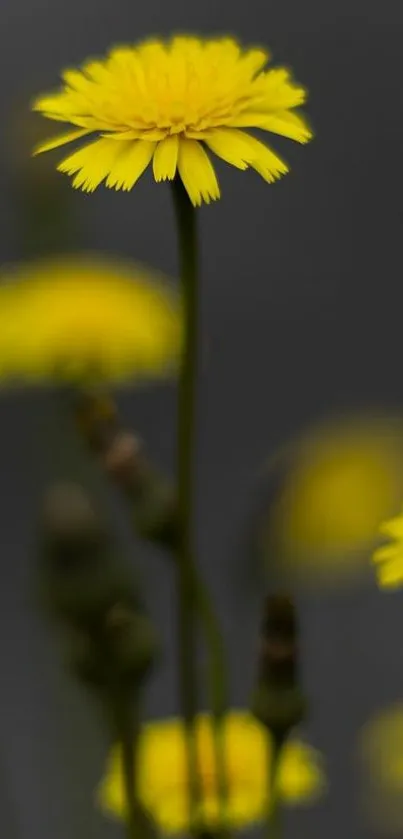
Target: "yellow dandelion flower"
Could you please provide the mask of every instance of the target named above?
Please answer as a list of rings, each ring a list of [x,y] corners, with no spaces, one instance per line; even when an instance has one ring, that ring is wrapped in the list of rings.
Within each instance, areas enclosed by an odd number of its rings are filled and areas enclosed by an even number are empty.
[[[176,719],[145,724],[140,739],[138,761],[139,783],[138,792],[141,803],[146,807],[162,830],[169,834],[182,834],[189,828],[185,739],[183,723]],[[226,819],[229,827],[240,828],[264,819],[268,806],[268,761],[270,757],[266,731],[249,713],[242,711],[233,711],[227,714],[224,732],[224,741],[228,783],[228,797]],[[283,803],[293,804],[313,799],[323,790],[324,778],[316,752],[301,742],[291,741],[285,746],[279,769],[278,786]],[[217,789],[211,716],[201,713],[196,719],[196,735],[198,744],[203,798],[197,820],[214,829],[218,822],[220,811]],[[116,748],[110,756],[106,773],[99,790],[99,801],[104,809],[121,818],[126,815],[119,752]]]
[[[391,540],[391,544],[384,545],[376,550],[373,555],[372,560],[375,567],[378,583],[381,588],[388,589],[393,589],[400,588],[403,584],[403,511],[402,514],[383,523],[380,528],[380,534],[385,537]]]
[[[142,267],[88,254],[42,259],[4,271],[0,279],[0,381],[38,382],[54,378],[76,381],[88,377],[109,381],[141,380],[162,376],[171,372],[178,359],[181,343],[181,319],[178,301],[172,290],[153,273]]]
[[[285,473],[279,492],[263,524],[263,541],[274,539],[284,568],[305,576],[313,574],[313,579],[342,580],[352,576],[368,562],[368,553],[374,549],[381,521],[394,512],[402,494],[403,430],[401,422],[386,418],[373,419],[363,416],[326,424],[309,434],[289,450]]]
[[[288,171],[287,165],[267,146],[243,129],[261,129],[305,144],[313,136],[304,119],[294,110],[306,100],[306,90],[293,81],[289,70],[281,68],[266,69],[270,54],[263,48],[244,49],[232,38],[205,40],[188,36],[175,36],[170,41],[152,40],[137,45],[114,47],[105,58],[87,61],[80,69],[67,69],[62,74],[63,85],[60,91],[40,96],[33,104],[33,109],[52,119],[76,127],[38,146],[35,153],[47,151],[92,134],[91,141],[69,155],[57,168],[73,177],[73,186],[92,193],[103,181],[110,188],[131,190],[151,162],[156,182],[173,179],[178,172],[194,206],[218,199],[221,191],[207,150],[239,169],[253,168],[270,184]]]

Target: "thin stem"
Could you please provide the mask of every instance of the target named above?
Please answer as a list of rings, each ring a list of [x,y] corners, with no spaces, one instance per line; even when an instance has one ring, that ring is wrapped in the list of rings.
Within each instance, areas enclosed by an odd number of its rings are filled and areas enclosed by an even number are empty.
[[[270,733],[267,739],[268,777],[268,797],[267,820],[266,824],[267,830],[267,839],[281,839],[282,835],[282,824],[280,803],[278,785],[278,773],[281,755],[285,739],[283,736],[277,736]]]
[[[178,228],[182,300],[184,309],[184,345],[179,379],[177,457],[178,504],[178,529],[177,562],[178,586],[178,621],[177,632],[180,702],[186,731],[187,756],[189,780],[189,800],[190,822],[193,823],[195,810],[200,799],[200,780],[198,770],[197,746],[194,729],[198,703],[197,680],[197,642],[194,609],[193,564],[192,556],[193,500],[193,468],[195,409],[195,396],[197,377],[197,240],[195,212],[179,178],[173,180],[173,194]]]
[[[139,806],[136,793],[136,755],[139,731],[137,708],[135,712],[132,706],[130,695],[126,695],[117,691],[112,693],[108,698],[109,714],[111,716],[114,733],[121,748],[122,772],[126,806],[126,827],[128,839],[138,839],[139,833]]]
[[[226,659],[222,636],[215,612],[212,606],[208,592],[202,581],[198,579],[194,569],[194,582],[195,598],[200,619],[204,627],[209,657],[209,673],[210,695],[212,708],[214,744],[217,778],[218,795],[223,823],[225,816],[225,806],[228,794],[228,789],[225,756],[224,729],[225,716],[228,706],[228,689],[226,671]]]
[[[198,342],[197,321],[197,244],[195,212],[180,179],[176,178],[173,183],[173,189],[178,228],[181,264],[181,274],[185,327],[183,360],[179,382],[178,451],[178,508],[179,530],[178,555],[179,593],[178,640],[180,651],[182,710],[187,727],[190,797],[196,803],[200,792],[196,749],[192,734],[192,727],[197,705],[197,690],[195,660],[195,610],[204,627],[208,647],[210,670],[209,676],[213,719],[213,729],[217,782],[222,824],[224,820],[227,789],[223,727],[228,698],[225,654],[219,625],[207,591],[197,572],[192,541],[193,509],[193,461],[195,414],[195,394],[197,378],[197,346]]]

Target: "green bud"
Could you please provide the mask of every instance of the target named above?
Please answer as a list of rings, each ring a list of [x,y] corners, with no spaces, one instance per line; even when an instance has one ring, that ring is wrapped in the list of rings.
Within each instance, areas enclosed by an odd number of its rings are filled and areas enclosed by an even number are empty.
[[[295,607],[292,598],[279,594],[265,598],[263,618],[261,625],[260,650],[257,686],[252,702],[252,712],[259,721],[266,726],[277,740],[282,740],[292,728],[299,724],[306,715],[306,701],[299,682],[298,661],[298,627]]]
[[[46,610],[54,619],[93,631],[103,623],[106,613],[118,602],[133,610],[139,609],[140,601],[138,586],[126,567],[115,554],[110,538],[103,524],[98,518],[85,492],[74,484],[53,487],[46,500],[43,523],[42,548],[39,560],[39,583],[41,599]]]
[[[69,633],[68,640],[68,659],[70,667],[77,678],[86,685],[95,689],[110,688],[113,684],[126,688],[138,686],[148,673],[158,654],[158,644],[156,634],[152,625],[145,615],[130,610],[117,602],[106,615],[102,628],[94,634],[76,631]]]
[[[302,722],[306,715],[307,705],[305,698],[300,688],[296,686],[289,688],[274,688],[261,684],[256,690],[252,698],[251,709],[255,717],[277,737],[286,736],[290,730]]]
[[[106,613],[115,602],[123,602],[131,607],[137,607],[139,603],[139,597],[132,580],[128,578],[117,559],[115,564],[109,556],[102,565],[82,565],[70,570],[56,568],[42,575],[41,586],[41,594],[42,602],[47,612],[57,620],[80,627],[89,629],[96,628],[103,620]]]
[[[175,546],[177,538],[176,499],[171,487],[161,480],[153,473],[149,473],[144,479],[140,490],[132,499],[133,520],[135,528],[140,537],[160,544],[167,548],[171,548]]]

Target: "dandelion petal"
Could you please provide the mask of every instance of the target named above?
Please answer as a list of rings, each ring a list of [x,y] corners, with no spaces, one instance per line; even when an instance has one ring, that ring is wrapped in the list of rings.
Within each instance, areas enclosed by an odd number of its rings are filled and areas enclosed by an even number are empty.
[[[109,174],[116,159],[123,151],[126,147],[126,143],[122,142],[120,143],[105,139],[98,139],[75,152],[59,164],[58,170],[69,175],[77,174],[73,182],[73,186],[90,192],[94,191]]]
[[[177,166],[179,145],[179,140],[178,135],[173,135],[159,142],[156,148],[153,159],[153,168],[154,176],[156,181],[172,180],[174,178]]]
[[[245,113],[232,119],[230,124],[235,128],[257,128],[271,132],[288,138],[303,144],[308,142],[312,138],[313,134],[306,122],[302,117],[289,111],[280,111],[276,113]]]
[[[34,156],[39,154],[59,147],[91,133],[88,129],[82,129],[63,133],[62,135],[58,135],[46,141],[42,142],[35,147],[33,153]]]
[[[204,201],[207,203],[220,197],[220,190],[214,169],[206,153],[198,141],[181,138],[179,147],[178,164],[178,170],[190,199],[194,206],[198,206]]]
[[[294,82],[289,71],[284,68],[276,68],[270,70],[262,75],[256,82],[258,99],[260,94],[272,113],[282,110],[298,107],[305,102],[307,94],[306,89]]]
[[[92,82],[87,75],[83,72],[74,68],[69,68],[62,72],[62,78],[66,86],[79,93],[86,94],[89,92]]]
[[[380,528],[380,532],[381,534],[397,541],[403,540],[403,516],[399,516],[395,518],[383,523]]]
[[[54,114],[55,116],[50,118],[56,118],[62,121],[71,122],[71,118],[70,114],[66,115],[64,106],[66,98],[65,94],[61,93],[57,93],[55,94],[47,94],[37,97],[31,105],[31,109],[35,112]]]
[[[166,134],[166,130],[160,129],[148,129],[140,128],[130,129],[123,131],[113,131],[108,127],[108,132],[102,135],[107,138],[115,140],[133,140],[146,139],[152,141],[159,141],[165,138]]]
[[[248,168],[248,163],[251,158],[251,153],[249,145],[247,141],[247,135],[240,131],[236,131],[232,129],[219,128],[211,130],[207,133],[204,139],[206,144],[216,155],[237,168],[244,170]]]
[[[373,553],[372,561],[376,564],[380,563],[381,564],[387,563],[395,558],[399,553],[399,548],[394,544],[386,545],[379,548]]]
[[[256,48],[247,51],[239,60],[239,64],[246,78],[252,77],[266,65],[270,58],[269,50]]]
[[[128,148],[126,152],[115,160],[113,165],[110,170],[106,183],[107,187],[118,189],[122,189],[127,191],[131,189],[148,166],[153,156],[157,143],[144,140],[139,140],[132,143],[125,143]],[[118,141],[111,141],[114,145],[118,145]]]
[[[378,566],[377,571],[378,581],[381,588],[390,589],[402,588],[403,578],[403,562],[401,557],[397,556],[396,558]]]
[[[234,129],[223,128],[214,130],[206,134],[205,141],[212,151],[232,165],[245,170],[249,165],[256,170],[267,182],[273,182],[288,171],[288,167],[279,157],[260,141],[245,132]]]

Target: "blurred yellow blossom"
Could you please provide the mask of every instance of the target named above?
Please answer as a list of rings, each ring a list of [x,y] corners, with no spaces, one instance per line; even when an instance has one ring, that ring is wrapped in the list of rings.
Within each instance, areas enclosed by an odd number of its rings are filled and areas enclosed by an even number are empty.
[[[145,724],[141,735],[138,760],[139,786],[138,791],[140,800],[154,818],[158,826],[168,834],[178,834],[188,831],[187,778],[184,726],[177,718]],[[267,739],[267,732],[248,712],[233,711],[227,714],[224,732],[224,741],[228,783],[227,824],[235,829],[263,820],[268,807],[268,761],[270,757],[270,745]],[[279,767],[278,790],[284,803],[294,804],[315,798],[324,790],[324,777],[318,754],[304,743],[291,740],[285,747]],[[219,819],[220,810],[217,789],[211,716],[201,713],[196,720],[196,732],[199,754],[203,799],[198,819],[213,830]],[[99,791],[99,798],[103,808],[123,819],[125,811],[119,752],[114,749]]]
[[[176,364],[181,344],[182,325],[179,302],[172,289],[153,272],[139,265],[89,254],[41,259],[0,271],[0,381],[42,382],[49,379],[78,380],[91,378],[109,381],[142,380],[167,375]]]
[[[33,108],[49,118],[75,127],[37,146],[36,153],[50,150],[84,137],[90,137],[90,142],[72,153],[58,165],[58,170],[74,177],[73,186],[92,193],[103,181],[110,188],[130,190],[151,162],[155,181],[172,180],[178,171],[193,205],[219,198],[220,190],[214,169],[206,149],[240,170],[253,168],[270,184],[288,171],[287,164],[263,143],[243,129],[261,129],[305,144],[313,136],[303,117],[294,111],[306,100],[306,89],[293,81],[290,71],[284,68],[265,69],[270,57],[267,50],[259,47],[244,49],[233,38],[225,37],[206,40],[192,36],[179,35],[168,41],[150,40],[140,44],[114,47],[105,58],[87,61],[80,70],[68,69],[62,73],[63,86],[58,92],[42,95],[33,103]]]
[[[400,515],[383,523],[380,528],[380,534],[392,541],[390,544],[384,545],[376,550],[373,555],[373,563],[375,567],[378,582],[381,588],[391,589],[400,588],[403,584],[403,511]]]
[[[275,555],[281,558],[284,567],[294,572],[335,579],[351,575],[367,561],[368,551],[374,550],[381,522],[397,509],[403,489],[403,422],[385,418],[376,419],[363,416],[343,419],[325,424],[309,433],[287,451],[285,472],[272,506],[263,524],[263,540],[269,540]]]

